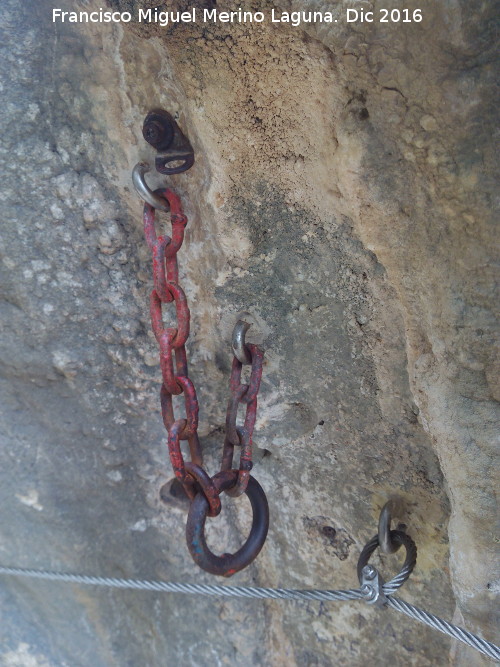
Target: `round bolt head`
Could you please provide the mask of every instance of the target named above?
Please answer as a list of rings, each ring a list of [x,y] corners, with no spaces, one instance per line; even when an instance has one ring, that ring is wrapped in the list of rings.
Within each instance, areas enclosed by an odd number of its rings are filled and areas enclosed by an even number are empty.
[[[162,139],[164,135],[164,129],[158,121],[154,120],[150,120],[144,124],[143,131],[143,135],[145,140],[149,143],[154,146],[159,143]]]

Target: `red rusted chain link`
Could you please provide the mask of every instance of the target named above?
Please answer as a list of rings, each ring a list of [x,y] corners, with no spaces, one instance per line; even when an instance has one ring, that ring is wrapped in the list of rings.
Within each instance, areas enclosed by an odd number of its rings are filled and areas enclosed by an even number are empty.
[[[252,458],[252,436],[256,419],[257,403],[257,396],[261,383],[263,360],[263,351],[255,345],[247,344],[247,348],[252,356],[251,372],[249,384],[241,384],[241,378],[243,364],[234,356],[230,382],[231,396],[228,403],[226,418],[226,433],[223,452],[221,470],[232,470],[234,449],[235,445],[241,445],[241,450],[238,479],[236,485],[225,492],[232,496],[239,496],[245,492],[253,465]],[[243,428],[238,428],[236,424],[239,404],[247,404]]]
[[[192,463],[200,467],[202,463],[202,456],[197,431],[199,409],[195,387],[189,377],[185,344],[189,335],[190,319],[190,312],[184,292],[178,283],[177,253],[182,246],[187,218],[183,213],[179,197],[170,189],[162,189],[157,191],[169,204],[171,214],[172,236],[157,236],[155,228],[155,210],[150,204],[145,203],[143,216],[145,237],[153,256],[153,278],[155,287],[151,293],[150,302],[150,312],[153,331],[160,347],[160,362],[163,382],[160,395],[163,420],[168,433],[168,446],[172,467],[177,478],[182,484],[188,496],[192,499],[197,491],[194,487],[195,479],[187,472],[180,446],[180,440],[188,440]],[[175,302],[176,326],[164,327],[162,304]],[[185,418],[175,419],[172,396],[184,394]]]
[[[189,548],[196,562],[209,571],[229,576],[247,565],[259,552],[267,533],[268,510],[264,492],[254,479],[250,488],[248,488],[252,466],[252,435],[256,419],[257,399],[262,373],[263,351],[255,345],[246,344],[252,360],[249,384],[241,384],[242,363],[234,356],[230,384],[231,396],[227,407],[226,432],[220,473],[211,478],[202,467],[202,454],[197,433],[199,409],[195,387],[189,377],[185,345],[189,335],[190,325],[190,312],[185,294],[179,283],[177,254],[182,245],[187,218],[183,213],[179,197],[170,189],[160,189],[155,192],[164,198],[170,206],[172,228],[172,236],[157,236],[155,225],[155,208],[145,202],[143,216],[146,241],[152,253],[154,286],[150,299],[150,311],[152,327],[160,349],[160,363],[163,380],[160,395],[163,421],[168,434],[167,444],[172,467],[176,476],[191,501],[201,492],[207,504],[201,504],[197,512],[191,512],[187,532]],[[222,490],[235,497],[247,492],[254,510],[254,529],[246,544],[234,555],[226,554],[213,560],[203,538],[204,555],[200,555],[192,536],[203,533],[204,517],[218,515],[221,510],[220,494]],[[165,327],[163,320],[163,304],[175,304],[176,324]],[[177,418],[174,413],[173,396],[184,394],[185,417]],[[191,462],[185,462],[180,442],[187,439],[190,448]],[[246,405],[243,427],[237,426],[238,407],[242,404]],[[239,469],[233,469],[234,446],[241,446]]]

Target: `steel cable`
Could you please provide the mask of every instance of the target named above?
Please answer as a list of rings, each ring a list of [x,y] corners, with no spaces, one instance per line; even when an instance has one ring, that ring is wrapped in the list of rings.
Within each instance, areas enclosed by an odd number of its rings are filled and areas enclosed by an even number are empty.
[[[329,601],[337,600],[343,601],[362,599],[366,596],[358,589],[325,591],[317,590],[304,590],[274,589],[255,587],[225,586],[209,584],[196,584],[143,580],[99,577],[15,568],[0,567],[0,574],[18,576],[80,584],[103,586],[117,588],[204,595],[215,596],[259,598]]]
[[[310,590],[278,589],[238,586],[225,586],[209,584],[196,584],[89,576],[20,568],[0,567],[0,574],[12,576],[115,588],[214,596],[237,597],[260,599],[281,599],[327,601],[346,601],[366,599],[366,595],[359,589],[337,590]],[[391,581],[383,586],[388,606],[445,634],[475,649],[494,660],[500,661],[500,647],[438,617],[390,595]]]
[[[500,662],[500,648],[491,642],[487,641],[460,627],[450,623],[430,613],[420,609],[398,598],[389,596],[387,604],[392,608],[426,625],[468,645],[495,660]]]

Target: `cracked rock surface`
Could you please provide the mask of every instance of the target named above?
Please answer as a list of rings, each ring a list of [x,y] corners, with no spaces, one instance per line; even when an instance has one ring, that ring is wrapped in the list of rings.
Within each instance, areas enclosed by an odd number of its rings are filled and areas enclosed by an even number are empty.
[[[394,494],[404,500],[404,520],[419,549],[417,569],[400,594],[406,600],[494,640],[498,573],[495,569],[495,428],[499,395],[494,281],[495,101],[494,1],[431,3],[422,25],[270,25],[113,26],[51,23],[52,2],[25,3],[3,0],[1,12],[2,167],[0,407],[1,413],[0,564],[109,576],[213,583],[214,579],[196,568],[184,543],[186,507],[164,487],[172,477],[159,410],[160,368],[148,310],[152,263],[141,231],[141,205],[129,181],[134,163],[154,156],[140,134],[146,111],[162,107],[174,114],[196,150],[195,167],[169,181],[182,198],[189,222],[179,258],[182,282],[191,307],[190,370],[200,401],[200,435],[208,470],[215,474],[221,453],[231,359],[230,334],[239,312],[249,311],[256,320],[248,335],[267,349],[255,438],[254,474],[267,492],[272,519],[268,540],[258,559],[228,583],[278,587],[355,588],[357,555],[375,531],[381,506]],[[30,667],[263,665],[282,666],[488,664],[481,656],[402,616],[358,603],[314,603],[217,599],[98,589],[4,578],[0,580],[0,665]],[[235,551],[248,530],[247,500],[226,500],[220,517],[209,521],[209,543],[220,551]],[[387,576],[396,571],[402,556],[374,557],[373,562]],[[283,10],[322,9],[322,2],[277,2]],[[97,2],[61,3],[63,9],[95,9]],[[115,7],[136,12],[136,0],[112,0]],[[151,188],[164,182],[150,173]]]

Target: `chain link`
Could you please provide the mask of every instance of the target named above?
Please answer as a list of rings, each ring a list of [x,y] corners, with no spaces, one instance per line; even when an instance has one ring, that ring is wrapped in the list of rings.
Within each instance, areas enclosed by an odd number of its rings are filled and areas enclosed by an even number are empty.
[[[188,367],[185,345],[189,335],[190,323],[190,313],[185,294],[179,284],[177,253],[182,246],[187,218],[183,213],[180,198],[170,189],[160,189],[154,193],[166,199],[170,209],[172,229],[172,236],[157,236],[155,225],[155,209],[149,204],[145,202],[143,218],[146,242],[152,252],[154,288],[150,297],[150,312],[152,328],[160,349],[160,364],[163,380],[160,395],[163,421],[168,434],[168,448],[174,473],[190,499],[195,496],[194,479],[187,473],[180,445],[181,440],[188,440],[192,463],[202,465],[202,455],[197,432],[199,407],[195,387],[188,375]],[[175,303],[176,325],[165,327],[163,323],[163,304]],[[185,418],[175,418],[172,396],[184,394]]]
[[[249,344],[245,345],[251,356],[251,372],[249,384],[242,384],[241,379],[243,363],[234,356],[230,382],[231,396],[228,403],[226,418],[226,433],[223,452],[221,470],[231,470],[233,465],[234,446],[241,445],[238,480],[235,486],[227,490],[228,495],[236,497],[244,493],[247,488],[251,469],[253,465],[252,458],[252,437],[256,419],[257,405],[257,396],[261,383],[263,360],[263,352],[256,345]],[[236,425],[238,409],[241,404],[246,404],[246,409],[243,428]]]
[[[163,422],[168,434],[167,444],[172,467],[175,475],[192,501],[201,493],[203,497],[197,513],[191,512],[187,531],[189,547],[194,559],[205,569],[204,559],[198,557],[197,546],[190,541],[190,534],[203,535],[205,516],[216,517],[221,511],[220,494],[222,490],[234,497],[248,493],[254,513],[253,535],[234,557],[230,553],[216,559],[218,564],[215,571],[212,564],[210,571],[227,576],[241,569],[254,559],[260,550],[267,534],[268,510],[264,492],[256,482],[249,488],[250,474],[252,467],[252,437],[256,419],[257,397],[262,375],[263,351],[252,343],[246,346],[251,357],[251,372],[248,385],[241,382],[242,363],[234,356],[230,384],[231,393],[226,414],[226,431],[220,472],[211,478],[203,467],[203,459],[198,436],[198,418],[199,408],[195,386],[189,377],[186,350],[185,346],[190,333],[190,312],[185,293],[179,283],[179,273],[177,254],[182,246],[187,219],[182,210],[180,198],[170,189],[155,190],[155,195],[164,199],[170,210],[172,230],[171,236],[157,235],[155,225],[155,208],[146,201],[143,216],[145,238],[152,255],[154,289],[150,297],[150,312],[152,328],[159,346],[162,381],[160,397]],[[176,323],[170,326],[164,326],[164,304],[174,304]],[[185,417],[175,417],[173,399],[175,395],[184,397]],[[185,462],[180,442],[187,439],[192,461]],[[241,446],[239,469],[233,470],[234,446]],[[242,404],[246,405],[243,427],[237,427],[238,408]],[[205,554],[210,561],[211,555],[203,538]]]

